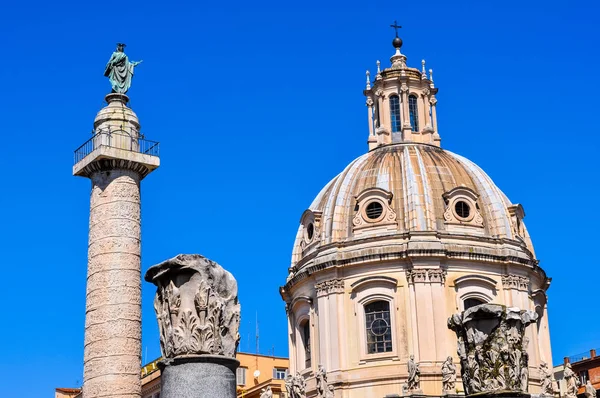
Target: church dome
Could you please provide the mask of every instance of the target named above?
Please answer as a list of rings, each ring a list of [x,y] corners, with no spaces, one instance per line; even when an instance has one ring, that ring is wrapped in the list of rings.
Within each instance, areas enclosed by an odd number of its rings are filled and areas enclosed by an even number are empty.
[[[368,125],[367,152],[350,163],[322,189],[302,215],[294,244],[288,277],[279,292],[286,303],[289,330],[290,370],[306,377],[307,396],[316,396],[320,371],[327,368],[330,381],[348,398],[419,394],[438,397],[443,390],[443,365],[450,355],[463,366],[465,358],[456,359],[455,353],[462,352],[458,340],[448,330],[448,320],[452,315],[481,304],[492,304],[535,311],[539,320],[527,330],[529,367],[534,369],[552,359],[547,316],[547,290],[551,281],[539,266],[525,224],[523,207],[510,201],[485,172],[470,160],[442,148],[437,120],[438,88],[434,85],[432,71],[421,60],[421,69],[409,68],[398,44],[387,68],[382,69],[379,60],[373,82],[367,70],[364,91]],[[528,382],[530,393],[541,391],[542,380],[533,372]],[[419,362],[421,375],[418,387],[408,368]]]
[[[401,143],[377,147],[353,161],[323,188],[303,215],[293,250],[292,267],[296,265],[306,257],[314,257],[314,253],[340,243],[346,246],[379,238],[393,238],[408,239],[410,234],[436,233],[431,238],[454,243],[441,246],[441,250],[457,250],[458,240],[472,241],[465,250],[472,251],[477,242],[510,242],[513,254],[525,260],[534,261],[533,249],[526,229],[521,219],[524,215],[521,205],[512,204],[484,171],[468,159],[433,145],[414,143]]]

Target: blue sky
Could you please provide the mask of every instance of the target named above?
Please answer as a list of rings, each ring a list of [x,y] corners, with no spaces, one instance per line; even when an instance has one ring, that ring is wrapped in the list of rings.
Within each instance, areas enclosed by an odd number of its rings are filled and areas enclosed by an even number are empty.
[[[277,289],[284,282],[299,217],[325,183],[365,151],[368,128],[363,93],[365,69],[374,69],[377,58],[386,66],[393,52],[391,21],[398,19],[409,65],[418,67],[425,57],[438,86],[438,121],[443,147],[479,163],[513,202],[524,204],[527,224],[541,265],[553,279],[549,293],[550,323],[554,360],[600,346],[600,319],[595,314],[600,261],[593,247],[597,247],[599,130],[597,124],[598,7],[593,1],[507,1],[247,2],[235,0],[225,3],[128,1],[124,2],[13,2],[0,13],[0,43],[4,49],[0,66],[2,133],[0,168],[4,170],[0,205],[3,209],[1,240],[4,304],[0,336],[3,343],[2,386],[4,395],[48,396],[56,386],[77,386],[82,380],[84,309],[90,181],[71,176],[72,151],[89,138],[94,117],[110,87],[102,71],[117,41],[124,41],[131,60],[145,60],[137,69],[130,94],[131,105],[140,118],[146,138],[161,141],[162,167],[143,181],[143,269],[179,253],[201,253],[231,270],[238,280],[243,311],[241,351],[254,351],[255,317],[259,317],[260,351],[287,355],[285,311]],[[152,306],[153,286],[143,283],[143,333],[144,361],[159,356],[157,329]]]

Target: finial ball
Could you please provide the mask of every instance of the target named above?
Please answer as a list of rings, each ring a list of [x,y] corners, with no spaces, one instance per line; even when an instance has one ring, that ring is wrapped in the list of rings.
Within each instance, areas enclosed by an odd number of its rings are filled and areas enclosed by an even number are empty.
[[[403,43],[402,39],[398,38],[400,37],[395,37],[392,42],[393,46],[397,49],[401,48]]]

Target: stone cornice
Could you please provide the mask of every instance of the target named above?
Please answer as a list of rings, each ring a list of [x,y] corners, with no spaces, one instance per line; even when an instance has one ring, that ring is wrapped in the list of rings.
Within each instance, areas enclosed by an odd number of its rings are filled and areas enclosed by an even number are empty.
[[[77,171],[77,175],[88,177],[97,172],[119,170],[117,169],[126,170],[130,170],[135,172],[140,175],[141,180],[153,170],[146,166],[148,165],[133,160],[123,159],[117,159],[103,158],[88,163],[84,167]]]
[[[296,270],[294,274],[282,288],[282,294],[302,280],[313,274],[329,268],[341,267],[373,262],[401,260],[423,257],[434,257],[442,259],[463,260],[511,265],[526,267],[540,274],[542,279],[547,279],[545,272],[537,265],[538,261],[514,256],[486,253],[476,253],[468,251],[469,247],[465,247],[465,251],[452,251],[444,249],[408,249],[408,242],[391,247],[385,247],[381,250],[377,251],[372,248],[368,248],[349,253],[342,253],[334,249],[344,246],[343,242],[329,245],[333,253],[320,257],[312,256],[312,264]],[[307,264],[306,257],[300,264]],[[325,246],[319,253],[323,254]],[[366,240],[378,240],[376,238]]]

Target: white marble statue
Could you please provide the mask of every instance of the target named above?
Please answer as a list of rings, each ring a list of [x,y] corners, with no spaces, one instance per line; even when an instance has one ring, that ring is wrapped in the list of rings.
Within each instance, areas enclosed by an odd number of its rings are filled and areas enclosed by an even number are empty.
[[[319,398],[324,398],[325,394],[328,389],[327,377],[327,373],[322,365],[318,365],[318,370],[315,377],[316,377],[317,393]]]
[[[553,396],[554,394],[553,383],[552,378],[552,374],[549,370],[546,362],[541,362],[539,367],[539,371],[541,380],[541,396]]]
[[[325,393],[324,398],[334,398],[334,387],[331,385],[329,385]],[[595,396],[593,397],[595,398]]]
[[[453,362],[452,356],[448,356],[446,360],[442,365],[442,383],[443,387],[442,389],[442,393],[456,393],[456,389],[455,385],[456,381],[456,366]]]
[[[585,391],[584,393],[586,397],[587,398],[596,398],[597,395],[596,390],[591,383],[590,380],[587,380],[585,387]]]
[[[573,371],[570,363],[567,363],[563,373],[566,384],[566,388],[565,397],[570,398],[577,398],[577,393],[578,387],[580,386],[580,382],[578,377]]]
[[[306,388],[306,383],[303,377],[297,372],[295,376],[288,375],[285,381],[286,390],[289,398],[306,398],[306,394],[305,390]]]
[[[269,385],[266,389],[262,389],[262,393],[260,396],[260,398],[272,398],[273,396],[273,394],[270,386]]]
[[[407,388],[409,392],[419,390],[420,380],[420,372],[419,365],[414,360],[414,355],[411,355],[409,360],[407,364],[408,369],[408,373]]]

